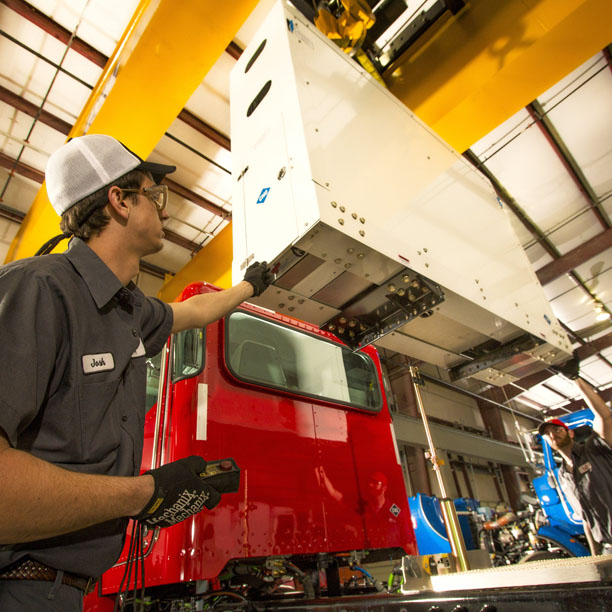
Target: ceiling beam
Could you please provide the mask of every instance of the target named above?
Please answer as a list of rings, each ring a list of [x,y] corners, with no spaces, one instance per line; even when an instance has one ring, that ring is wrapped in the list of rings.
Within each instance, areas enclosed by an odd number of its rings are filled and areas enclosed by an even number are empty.
[[[0,84],[0,101],[4,102],[12,106],[18,110],[32,117],[36,118],[43,123],[51,127],[64,135],[68,135],[72,126],[67,122],[35,105],[4,87]]]
[[[172,274],[168,271],[158,266],[146,261],[142,260],[139,263],[140,271],[144,272],[155,277],[165,280],[167,275]]]
[[[44,173],[39,170],[20,161],[15,160],[2,152],[0,152],[0,166],[8,169],[11,174],[13,173],[18,174],[36,182],[42,184],[44,180]]]
[[[573,249],[564,255],[544,266],[537,271],[536,274],[541,284],[546,285],[564,274],[568,273],[604,251],[612,246],[612,228],[609,228],[594,237],[583,244]]]
[[[536,99],[526,106],[526,109],[559,159],[574,183],[587,202],[598,221],[604,229],[610,228],[610,224],[605,213],[601,208],[599,199],[577,162],[567,147],[542,106]]]
[[[178,118],[203,135],[207,137],[215,143],[229,151],[231,150],[231,144],[229,138],[199,118],[189,111],[184,109],[179,113]]]
[[[81,39],[77,37],[72,38],[73,33],[64,27],[60,25],[36,8],[23,0],[0,0],[5,5],[61,42],[67,44],[71,41],[70,47],[75,51],[88,59],[100,67],[103,68],[108,60],[106,56]]]
[[[189,240],[173,231],[165,227],[164,228],[164,237],[170,242],[186,249],[192,253],[197,253],[201,249],[201,245]]]
[[[187,199],[195,204],[208,211],[223,218],[231,218],[231,214],[220,206],[216,204],[204,197],[197,194],[167,177],[162,181],[168,185],[169,190],[183,198]]]
[[[576,399],[556,409],[545,411],[546,416],[558,416],[584,409],[587,407],[583,399]],[[612,400],[612,387],[606,389],[597,391],[598,395],[606,402]]]
[[[0,218],[16,223],[20,224],[25,216],[25,213],[20,211],[4,205],[5,204],[0,203]]]

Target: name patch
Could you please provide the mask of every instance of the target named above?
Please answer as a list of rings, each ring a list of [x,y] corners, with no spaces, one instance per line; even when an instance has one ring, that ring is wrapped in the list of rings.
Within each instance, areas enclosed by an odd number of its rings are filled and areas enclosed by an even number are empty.
[[[580,474],[584,474],[592,470],[592,466],[590,462],[589,463],[588,461],[583,464],[579,466],[578,470]]]
[[[82,356],[82,365],[84,374],[89,374],[104,371],[109,371],[115,369],[114,359],[112,353],[100,353],[98,354],[91,354]]]

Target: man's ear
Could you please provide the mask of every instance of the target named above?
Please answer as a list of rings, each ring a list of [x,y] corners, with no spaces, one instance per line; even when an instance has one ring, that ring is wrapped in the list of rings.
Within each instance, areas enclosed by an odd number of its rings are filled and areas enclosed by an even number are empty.
[[[114,218],[125,221],[129,218],[130,210],[129,201],[125,198],[121,189],[118,186],[114,185],[108,189],[107,196],[109,207],[109,211]]]

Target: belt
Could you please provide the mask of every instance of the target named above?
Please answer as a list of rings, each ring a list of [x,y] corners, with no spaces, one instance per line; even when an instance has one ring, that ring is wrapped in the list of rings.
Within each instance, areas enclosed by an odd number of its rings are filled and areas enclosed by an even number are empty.
[[[20,580],[43,581],[55,581],[58,573],[58,571],[43,564],[32,560],[26,560],[3,571],[0,571],[0,580]],[[96,579],[76,575],[64,571],[61,583],[73,587],[80,589],[86,595],[94,591]]]

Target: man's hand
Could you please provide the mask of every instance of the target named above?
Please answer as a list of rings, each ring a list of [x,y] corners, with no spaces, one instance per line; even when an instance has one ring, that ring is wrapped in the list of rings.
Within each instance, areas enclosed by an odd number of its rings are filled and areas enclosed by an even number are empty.
[[[182,521],[199,512],[205,507],[211,510],[220,502],[221,496],[219,492],[201,479],[200,474],[206,469],[206,461],[200,456],[191,456],[146,472],[154,478],[155,484],[155,491],[152,497],[141,512],[133,518],[142,522],[150,527],[167,527]]]
[[[256,297],[262,294],[265,290],[274,280],[274,276],[271,272],[266,262],[255,262],[248,267],[245,273],[244,280],[250,283],[253,287],[253,296]]]
[[[579,378],[579,360],[574,351],[574,356],[568,361],[558,366],[551,366],[550,368],[556,373],[564,375],[567,378],[571,380],[575,380]]]

